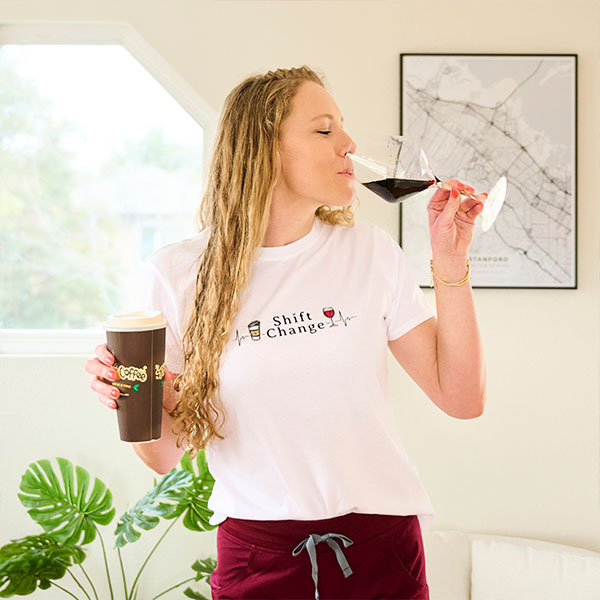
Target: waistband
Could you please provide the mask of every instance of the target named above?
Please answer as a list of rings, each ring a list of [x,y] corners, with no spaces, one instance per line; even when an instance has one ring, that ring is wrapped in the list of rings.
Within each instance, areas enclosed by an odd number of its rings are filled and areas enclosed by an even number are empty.
[[[288,553],[302,540],[313,534],[323,535],[329,533],[337,533],[346,536],[352,540],[354,544],[359,544],[386,531],[403,522],[408,523],[411,519],[418,518],[414,515],[387,515],[351,512],[345,515],[321,520],[252,520],[229,517],[219,525],[227,532],[250,544],[255,544]],[[318,554],[332,550],[325,544],[320,544],[315,547]]]

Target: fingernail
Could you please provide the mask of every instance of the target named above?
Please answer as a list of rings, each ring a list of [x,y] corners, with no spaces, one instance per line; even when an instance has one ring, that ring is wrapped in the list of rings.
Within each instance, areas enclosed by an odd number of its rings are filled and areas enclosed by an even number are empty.
[[[107,374],[107,378],[112,380],[116,380],[117,378],[117,374],[114,370],[110,370]]]
[[[114,389],[111,391],[111,395],[116,398],[117,396],[118,398],[119,393],[120,392],[116,389]]]
[[[455,188],[453,188],[451,192],[452,199],[453,198],[457,198],[459,194],[459,191]]]
[[[108,404],[109,408],[114,409],[116,409],[116,404],[117,403],[111,402]]]
[[[113,359],[110,357],[105,357],[104,360],[105,364],[110,365],[112,365]]]

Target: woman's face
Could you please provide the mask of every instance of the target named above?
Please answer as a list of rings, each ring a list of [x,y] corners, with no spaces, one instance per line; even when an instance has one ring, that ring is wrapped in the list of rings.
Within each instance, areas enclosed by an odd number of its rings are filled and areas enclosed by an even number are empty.
[[[352,139],[343,129],[343,119],[339,109],[333,99],[323,87],[311,81],[302,83],[292,101],[291,112],[282,124],[280,143],[282,169],[281,176],[275,188],[275,195],[287,203],[306,205],[313,213],[320,205],[346,206],[352,204],[355,196],[355,180],[353,175],[341,174],[345,169],[353,167],[350,159],[345,166],[345,156],[347,152],[355,152],[356,146]]]

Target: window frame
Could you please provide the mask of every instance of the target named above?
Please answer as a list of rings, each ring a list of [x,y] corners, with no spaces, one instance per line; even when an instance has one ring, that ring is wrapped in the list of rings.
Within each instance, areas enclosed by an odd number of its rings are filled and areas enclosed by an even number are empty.
[[[180,76],[158,52],[128,23],[45,23],[31,24],[12,23],[0,25],[0,45],[48,45],[52,44],[71,45],[110,45],[121,44],[203,129],[203,172],[208,173],[212,144],[216,130],[218,116],[216,112],[184,78]],[[92,355],[96,346],[106,341],[105,332],[101,330],[21,329],[0,329],[0,356],[49,355],[57,356]]]

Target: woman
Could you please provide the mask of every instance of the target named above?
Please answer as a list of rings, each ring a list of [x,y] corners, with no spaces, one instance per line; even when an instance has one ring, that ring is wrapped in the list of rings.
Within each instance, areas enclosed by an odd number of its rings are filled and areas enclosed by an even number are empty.
[[[167,318],[167,378],[161,440],[133,446],[139,457],[156,472],[165,473],[177,465],[186,447],[192,456],[204,447],[215,485],[209,503],[217,533],[217,567],[211,578],[213,598],[366,598],[429,598],[420,525],[433,517],[430,501],[396,433],[387,386],[387,344],[399,363],[437,406],[456,419],[479,417],[485,404],[485,366],[468,277],[467,253],[476,216],[482,211],[485,195],[461,201],[459,190],[474,190],[453,179],[435,193],[428,208],[438,320],[429,307],[397,243],[380,226],[353,221],[355,183],[346,154],[356,149],[336,104],[315,72],[305,66],[249,77],[229,93],[221,116],[205,194],[198,215],[198,236],[159,249],[145,262],[149,308],[160,309]],[[85,366],[102,403],[116,408],[110,373],[114,358],[103,343]]]

